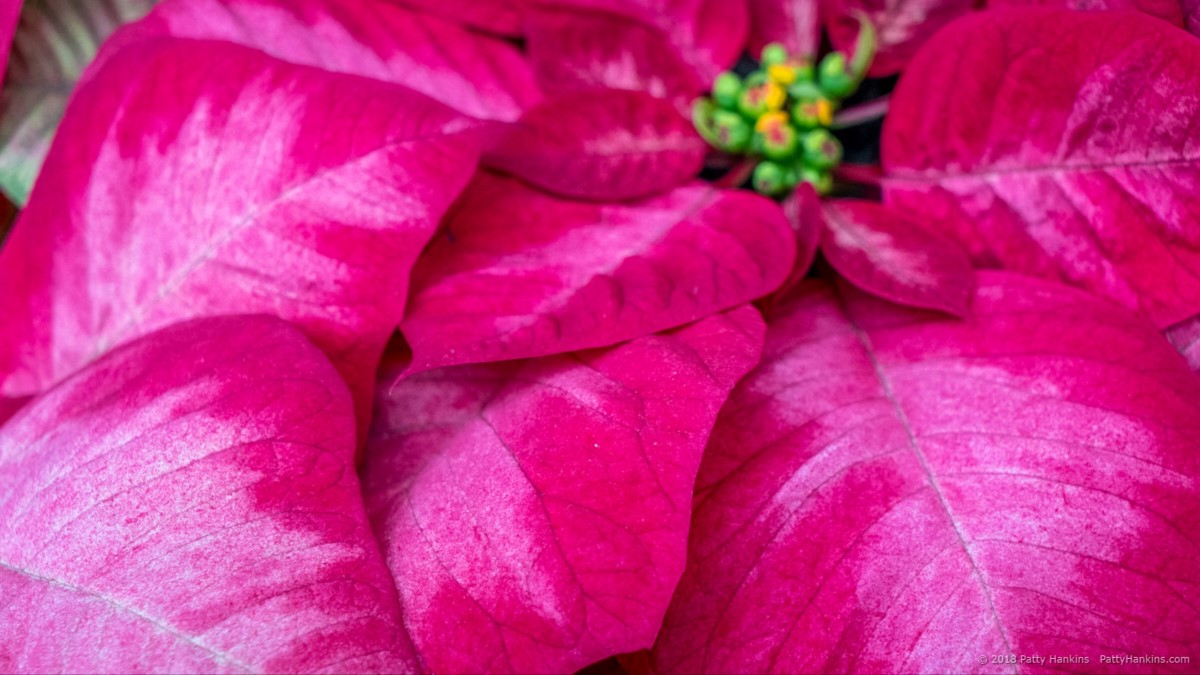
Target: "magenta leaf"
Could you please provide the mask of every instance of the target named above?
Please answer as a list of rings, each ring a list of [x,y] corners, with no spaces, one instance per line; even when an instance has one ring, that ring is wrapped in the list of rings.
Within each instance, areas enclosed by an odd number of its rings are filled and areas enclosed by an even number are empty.
[[[971,12],[976,6],[975,0],[812,0],[821,2],[821,14],[833,46],[847,53],[853,53],[859,29],[856,13],[860,12],[866,15],[876,28],[878,39],[878,51],[870,68],[870,75],[878,77],[900,73],[923,44],[943,27],[954,20]],[[957,84],[946,88],[957,91]],[[801,3],[811,0],[796,0]]]
[[[0,668],[8,672],[412,672],[418,664],[401,620],[396,590],[368,523],[354,469],[355,420],[347,388],[325,358],[290,325],[266,316],[233,316],[179,324],[118,348],[29,404],[0,431],[0,585],[5,611],[0,614]]]
[[[1192,226],[1200,216],[1195,194],[1200,186],[1200,145],[1194,132],[1195,100],[1200,94],[1200,44],[1190,35],[1142,14],[1028,9],[990,12],[964,20],[940,34],[912,64],[894,95],[884,132],[885,200],[927,214],[967,247],[976,262],[1068,281],[1147,314],[1156,325],[1164,327],[1200,312],[1200,230]]]
[[[145,20],[116,36],[113,49],[139,41],[167,35],[185,38],[220,40],[253,47],[286,61],[403,84],[468,115],[486,119],[513,120],[540,98],[530,67],[518,50],[501,40],[472,33],[441,19],[407,10],[385,0],[167,0]]]
[[[687,567],[654,652],[659,672],[997,673],[1113,670],[1099,660],[1102,653],[1200,657],[1200,568],[1196,564],[1200,527],[1200,456],[1195,453],[1200,383],[1150,324],[1107,303],[1058,284],[1002,273],[985,272],[968,321],[888,305],[850,289],[842,293],[813,281],[771,320],[762,365],[738,386],[720,416],[699,474]],[[992,661],[1009,655],[1088,656],[1088,662],[1035,665]]]
[[[758,361],[764,324],[755,310],[745,306],[666,334],[641,338],[614,348],[525,361],[449,368],[406,378],[403,367],[383,371],[364,477],[364,495],[386,559],[398,582],[407,622],[424,665],[433,672],[570,672],[613,654],[650,647],[683,568],[693,482],[715,415],[736,381]]]
[[[674,327],[763,296],[779,285],[790,271],[795,248],[793,237],[777,205],[749,192],[722,192],[697,184],[639,204],[613,205],[563,201],[539,192],[512,179],[482,174],[457,204],[446,235],[436,238],[413,270],[413,298],[401,329],[413,352],[413,372],[447,365],[524,358],[610,345]]]
[[[365,423],[379,354],[403,314],[409,269],[447,207],[473,171],[478,150],[463,119],[433,101],[393,85],[289,64],[228,43],[167,39],[136,44],[119,53],[77,91],[29,204],[0,256],[0,395],[22,395],[42,390],[119,343],[181,319],[217,314],[259,311],[292,320],[330,356],[355,393]]]
[[[975,273],[966,254],[956,243],[930,233],[904,211],[870,202],[854,200],[837,200],[825,204],[821,250],[828,262],[849,281],[859,288],[880,297],[905,306],[941,310],[961,317],[967,313],[975,284]]]
[[[638,91],[598,90],[567,95],[546,101],[527,112],[484,158],[489,165],[519,177],[536,186],[569,197],[599,200],[623,200],[651,196],[678,186],[699,175],[708,147],[687,119],[671,103]]]
[[[821,33],[820,0],[747,0],[750,19],[750,31],[749,46],[752,56],[757,58],[765,45],[774,42],[782,43],[792,54],[816,56],[820,47]]]
[[[987,6],[991,8],[1012,7],[1053,7],[1084,11],[1139,11],[1163,19],[1176,26],[1184,25],[1183,9],[1177,0],[987,0]],[[1185,6],[1188,0],[1184,0]]]
[[[743,0],[535,0],[539,5],[566,9],[599,11],[630,17],[658,30],[669,38],[677,51],[696,71],[704,83],[712,82],[720,72],[734,65],[745,46],[749,28],[749,15]]]
[[[627,17],[601,12],[542,9],[530,12],[526,25],[529,58],[542,90],[550,97],[594,89],[607,88],[640,91],[672,101],[680,110],[689,113],[692,100],[710,84],[702,81],[694,68],[685,61],[663,32]]]

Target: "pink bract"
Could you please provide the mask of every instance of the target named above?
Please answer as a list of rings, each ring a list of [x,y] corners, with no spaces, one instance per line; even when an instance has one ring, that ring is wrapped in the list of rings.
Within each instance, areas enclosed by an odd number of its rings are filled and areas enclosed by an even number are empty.
[[[702,452],[718,410],[735,382],[758,361],[764,324],[753,309],[742,307],[664,335],[644,337],[608,350],[561,355],[523,362],[454,367],[405,378],[403,365],[383,368],[364,478],[367,505],[399,587],[407,622],[426,668],[433,672],[570,672],[612,654],[650,647],[684,565],[692,488]]]
[[[596,11],[632,18],[659,31],[669,39],[679,54],[696,70],[703,82],[711,82],[721,71],[730,67],[736,62],[746,42],[749,18],[745,2],[725,0],[544,0],[533,3],[566,9]]]
[[[815,0],[819,5],[824,24],[834,48],[849,54],[853,52],[859,29],[856,13],[863,13],[874,24],[878,37],[878,52],[870,68],[871,76],[887,76],[901,72],[923,44],[949,23],[971,12],[975,7],[973,0]],[[792,0],[801,2],[814,0]]]
[[[1037,666],[993,662],[987,655],[1090,655],[1090,664],[1057,666],[1104,671],[1100,653],[1155,654],[1200,658],[1200,615],[1193,600],[1200,588],[1195,544],[1200,538],[1200,507],[1195,497],[1200,468],[1195,442],[1200,410],[1200,383],[1154,329],[1137,317],[1064,286],[1006,274],[983,273],[968,321],[892,306],[859,293],[812,281],[773,314],[762,363],[735,391],[718,420],[698,478],[688,564],[654,651],[654,666],[663,673],[798,672],[1040,672]]]
[[[818,53],[821,41],[821,20],[818,0],[747,0],[750,17],[750,37],[748,46],[752,55],[757,58],[765,45],[774,42],[782,43],[792,54],[813,55]]]
[[[708,147],[690,123],[671,103],[642,92],[617,90],[590,90],[551,99],[528,111],[485,157],[485,162],[543,189],[568,197],[602,201],[628,200],[656,195],[691,181],[701,170]]]
[[[670,100],[685,114],[690,114],[691,101],[708,86],[699,73],[680,54],[663,32],[634,19],[602,12],[585,12],[540,8],[530,13],[526,25],[529,59],[541,86],[547,95],[560,95],[605,88],[639,91]]]
[[[848,281],[861,289],[898,304],[920,308],[936,309],[960,316],[966,316],[975,285],[975,273],[966,254],[956,243],[931,233],[904,211],[870,202],[854,200],[831,200],[824,209],[821,251],[832,266]]]
[[[472,33],[440,19],[405,9],[385,0],[170,0],[159,5],[147,18],[121,31],[109,42],[102,59],[128,45],[165,36],[222,41],[253,47],[282,60],[401,84],[441,102],[464,114],[487,119],[513,121],[540,98],[532,72],[519,51],[501,40]]]
[[[911,64],[895,93],[884,131],[885,201],[919,211],[966,247],[976,262],[1065,280],[1143,312],[1162,328],[1200,312],[1200,230],[1192,226],[1200,217],[1200,207],[1194,196],[1200,188],[1199,142],[1194,132],[1195,102],[1200,93],[1200,43],[1191,35],[1141,13],[1027,9],[990,11],[962,20],[939,34]]]
[[[119,348],[38,398],[0,430],[0,518],[6,534],[0,540],[0,584],[6,610],[0,616],[0,668],[10,672],[412,672],[418,664],[403,625],[396,590],[368,523],[354,470],[355,420],[349,391],[325,358],[296,329],[273,317],[254,316],[207,319],[176,325]]]
[[[380,353],[403,313],[410,267],[448,206],[474,170],[479,145],[465,119],[429,99],[393,85],[287,63],[233,44],[162,38],[135,44],[115,55],[77,91],[28,205],[0,256],[0,394],[11,396],[39,392],[119,343],[185,318],[257,310],[292,320],[330,356],[355,393],[364,424],[370,405],[373,376]]]
[[[672,328],[765,295],[779,285],[791,269],[795,248],[793,237],[779,209],[768,200],[745,192],[716,190],[704,185],[687,186],[652,200],[624,205],[564,201],[534,190],[513,179],[481,174],[456,206],[443,234],[436,238],[413,271],[413,299],[400,329],[413,350],[412,372],[448,365],[532,357],[607,345]]]

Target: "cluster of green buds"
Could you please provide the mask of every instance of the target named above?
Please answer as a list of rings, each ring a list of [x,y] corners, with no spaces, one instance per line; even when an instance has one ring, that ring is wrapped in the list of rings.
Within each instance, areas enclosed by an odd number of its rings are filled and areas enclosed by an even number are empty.
[[[779,196],[788,193],[801,183],[809,183],[821,194],[827,194],[833,186],[832,171],[842,159],[842,146],[830,131],[839,103],[856,91],[865,76],[875,53],[876,41],[874,28],[861,16],[859,35],[853,57],[834,51],[816,63],[811,57],[791,55],[782,44],[769,44],[762,50],[759,69],[743,78],[732,72],[722,73],[715,82],[710,97],[699,98],[694,104],[693,119],[697,129],[710,145],[728,154],[750,156],[757,161],[751,178],[754,189],[766,195]]]

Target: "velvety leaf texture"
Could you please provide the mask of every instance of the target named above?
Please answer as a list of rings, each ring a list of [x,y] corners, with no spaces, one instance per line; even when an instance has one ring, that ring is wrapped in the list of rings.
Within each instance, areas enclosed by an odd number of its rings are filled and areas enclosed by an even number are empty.
[[[683,112],[689,115],[692,100],[707,87],[694,68],[683,59],[663,32],[627,17],[601,12],[539,9],[530,13],[526,26],[528,55],[541,87],[547,95],[560,95],[605,88],[639,91],[670,100]]]
[[[184,318],[256,310],[292,320],[329,355],[355,393],[365,422],[378,356],[403,313],[409,269],[440,217],[474,169],[478,151],[461,118],[433,101],[393,85],[289,64],[232,44],[168,39],[139,43],[114,56],[74,97],[56,142],[30,202],[0,256],[0,395],[38,392],[120,342]]]
[[[779,285],[791,269],[796,244],[784,218],[776,204],[747,192],[719,191],[697,184],[645,202],[621,206],[563,201],[529,188],[514,179],[482,174],[464,195],[446,224],[447,232],[437,237],[414,268],[412,302],[401,329],[413,351],[413,371],[455,364],[524,358],[609,345],[687,323],[767,294]]]
[[[1156,331],[1137,317],[1068,287],[1004,273],[984,272],[968,322],[888,305],[852,290],[838,291],[813,281],[773,316],[761,366],[738,386],[718,420],[698,481],[688,565],[654,652],[655,664],[662,672],[853,672],[1012,673],[1077,671],[1188,672],[1200,657],[1200,567],[1196,563],[1200,526],[1200,383]],[[1193,665],[1104,666],[1099,656],[1113,653],[1190,658]],[[1089,656],[1089,663],[992,663],[990,655]]]
[[[940,310],[961,316],[966,314],[975,284],[975,273],[966,254],[956,243],[931,234],[903,211],[864,201],[838,200],[825,205],[821,251],[830,264],[855,286],[880,297],[905,306]]]
[[[596,90],[560,96],[531,109],[486,155],[485,161],[491,166],[517,176],[534,185],[568,197],[599,200],[623,200],[651,196],[686,183],[701,171],[708,148],[691,123],[671,103],[638,91]]]
[[[384,0],[168,0],[138,25],[117,35],[107,53],[111,53],[128,44],[165,35],[188,38],[220,40],[253,47],[286,61],[398,83],[427,95],[463,113],[485,119],[513,120],[540,98],[531,70],[517,50],[501,40],[474,34],[441,19],[403,9]]]
[[[1200,144],[1195,133],[1196,103],[1200,93],[1200,41],[1178,29],[1139,13],[1028,9],[991,11],[961,21],[939,34],[910,66],[893,96],[884,131],[885,200],[923,212],[966,246],[976,262],[1065,280],[1144,312],[1161,328],[1200,312],[1200,229],[1193,226],[1200,214],[1195,195],[1200,184]]]
[[[367,521],[354,468],[355,420],[348,390],[325,358],[291,326],[275,318],[236,316],[178,324],[117,349],[34,401],[0,431],[0,538],[0,668],[7,672],[411,672],[418,665],[401,621],[395,587]]]
[[[758,361],[764,326],[756,311],[745,306],[666,334],[641,338],[611,349],[506,363],[455,367],[404,378],[404,364],[383,371],[363,482],[369,511],[389,565],[398,580],[408,627],[424,663],[432,672],[572,672],[604,657],[651,646],[684,564],[693,482],[715,415],[735,382]]]
[[[971,12],[975,6],[974,0],[810,0],[821,4],[821,13],[833,47],[852,54],[858,33],[859,25],[854,13],[863,12],[876,28],[879,49],[870,67],[870,75],[878,77],[900,73],[909,61],[927,40],[952,21]],[[956,81],[954,86],[946,86],[946,90],[958,90]]]
[[[122,24],[140,18],[154,6],[156,0],[96,0],[85,2],[70,0],[28,0],[23,7],[10,58],[10,64],[0,94],[0,189],[17,204],[25,204],[60,121],[69,96],[85,67],[95,55],[101,42]]]

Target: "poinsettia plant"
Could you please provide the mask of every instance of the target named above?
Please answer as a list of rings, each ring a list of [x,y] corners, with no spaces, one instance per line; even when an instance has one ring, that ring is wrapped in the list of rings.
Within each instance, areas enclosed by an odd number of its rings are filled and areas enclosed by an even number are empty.
[[[9,672],[759,673],[1194,672],[1200,662],[1200,321],[1200,52],[1197,6],[1165,0],[1050,3],[836,0],[31,0],[0,6],[0,41],[13,47],[0,96],[0,187],[20,210],[0,254],[0,669]]]

